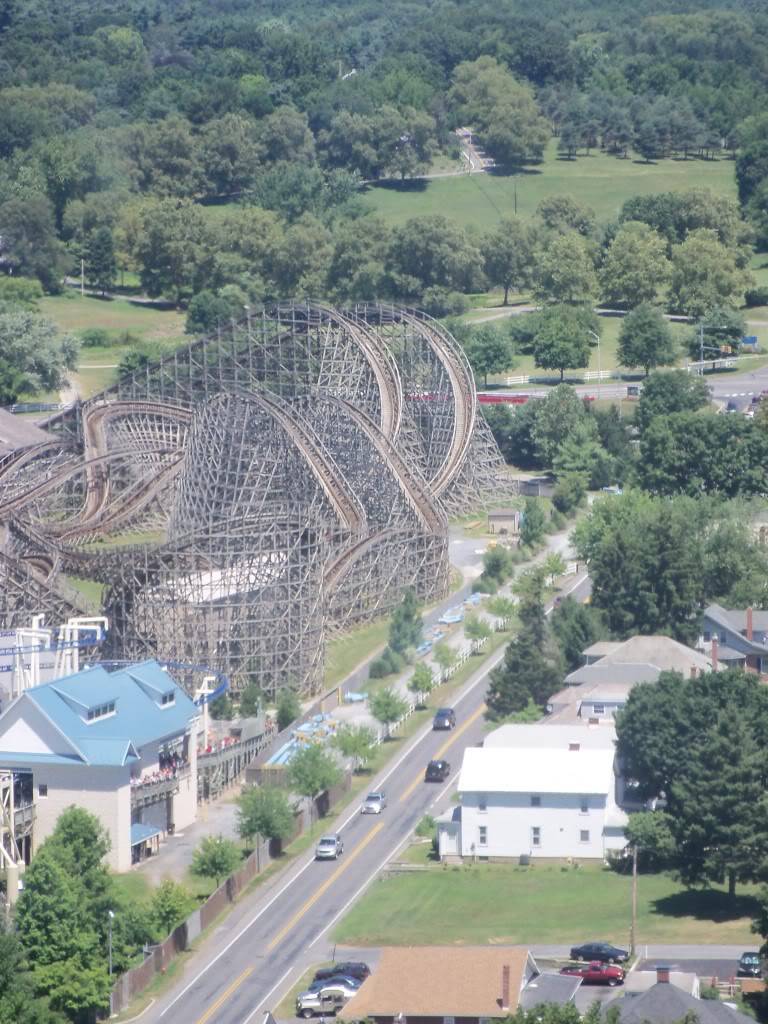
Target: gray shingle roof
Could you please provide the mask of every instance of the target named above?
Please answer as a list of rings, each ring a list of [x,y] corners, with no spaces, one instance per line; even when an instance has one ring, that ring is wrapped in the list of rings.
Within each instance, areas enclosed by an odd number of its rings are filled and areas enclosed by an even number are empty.
[[[700,1024],[755,1024],[751,1018],[715,1000],[702,1000],[692,996],[671,983],[658,983],[638,996],[626,996],[607,1005],[618,1009],[621,1024],[676,1024],[688,1013],[694,1013]]]

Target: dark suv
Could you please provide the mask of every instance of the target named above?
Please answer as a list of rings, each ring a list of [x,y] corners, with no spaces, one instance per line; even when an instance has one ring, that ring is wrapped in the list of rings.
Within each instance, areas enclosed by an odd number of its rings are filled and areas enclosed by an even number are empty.
[[[598,961],[602,963],[623,963],[629,959],[628,951],[603,942],[591,942],[572,948],[570,952],[570,960],[581,961]]]
[[[319,968],[315,973],[314,980],[317,981],[342,976],[346,976],[364,981],[371,973],[368,965],[363,962],[340,962],[327,967]]]
[[[455,711],[451,708],[441,708],[437,710],[433,719],[433,730],[452,730],[456,725]]]
[[[760,953],[747,951],[742,954],[738,962],[737,977],[756,977],[758,978],[762,976],[762,969]]]
[[[450,773],[450,764],[444,760],[431,760],[426,767],[425,778],[425,782],[441,782],[445,780]]]

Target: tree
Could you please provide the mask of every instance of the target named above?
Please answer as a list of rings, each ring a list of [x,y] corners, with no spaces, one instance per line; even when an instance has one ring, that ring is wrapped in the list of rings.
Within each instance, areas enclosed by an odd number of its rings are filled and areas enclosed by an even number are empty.
[[[373,756],[377,737],[371,728],[361,725],[356,726],[346,725],[338,729],[334,737],[333,742],[337,749],[345,756],[353,759],[355,772],[365,771]]]
[[[388,687],[378,691],[371,696],[368,702],[372,716],[385,727],[385,739],[390,739],[391,727],[404,717],[408,709],[407,702],[393,689]]]
[[[218,330],[230,328],[232,320],[240,320],[243,315],[243,303],[239,303],[239,308],[232,300],[231,296],[215,292],[209,289],[203,289],[191,298],[188,305],[185,327],[185,333],[195,335],[203,335],[213,333]]]
[[[529,227],[516,218],[502,218],[496,228],[487,234],[483,240],[482,249],[485,255],[484,262],[485,273],[490,283],[503,288],[504,292],[503,306],[508,305],[509,293],[512,288],[519,290],[530,284],[533,261],[533,240]]]
[[[485,641],[489,639],[493,632],[488,622],[477,615],[466,615],[464,622],[464,634],[471,642],[473,653],[479,653]]]
[[[51,1009],[47,997],[36,998],[33,985],[33,979],[18,934],[11,930],[3,916],[0,920],[0,1024],[64,1024],[66,1018]]]
[[[61,280],[66,268],[66,259],[63,247],[57,238],[53,207],[45,197],[38,195],[28,199],[14,198],[0,205],[0,234],[3,240],[3,254],[19,274],[37,278],[46,291],[57,292],[61,290]]]
[[[117,274],[117,266],[112,231],[106,227],[100,227],[88,240],[85,252],[85,278],[103,294],[110,290],[115,282]]]
[[[557,691],[561,684],[561,677],[556,667],[547,659],[531,634],[523,629],[520,634],[507,645],[503,661],[490,673],[490,683],[486,700],[488,709],[487,716],[492,720],[498,720],[524,710],[531,699],[538,707],[543,707],[551,695]]]
[[[405,592],[401,602],[395,609],[390,622],[389,633],[389,648],[399,654],[404,654],[408,649],[417,647],[421,641],[423,633],[423,625],[415,592],[409,588]]]
[[[563,515],[570,515],[583,502],[589,480],[585,473],[561,472],[557,475],[557,480],[552,497],[552,502],[555,509]]]
[[[683,370],[673,370],[666,372],[653,372],[646,379],[635,413],[634,420],[641,433],[645,431],[655,416],[702,409],[710,403],[710,396],[707,383],[702,377],[690,374]]]
[[[500,373],[510,368],[513,364],[513,356],[509,337],[504,334],[497,328],[491,325],[484,325],[472,330],[467,341],[464,346],[467,357],[474,372],[483,376],[484,387],[488,387],[488,373]]]
[[[588,243],[577,231],[565,231],[549,241],[544,251],[540,252],[536,267],[535,296],[540,299],[564,303],[589,302],[599,293],[598,280],[594,268],[594,260]]]
[[[12,312],[0,313],[0,367],[5,367],[5,373],[0,376],[0,404],[12,404],[22,393],[58,389],[65,382],[66,370],[76,369],[79,344],[75,336],[60,334],[56,325],[51,321],[33,312],[20,309]]]
[[[653,303],[659,293],[666,285],[670,275],[670,264],[666,254],[667,245],[664,239],[648,225],[634,221],[627,221],[622,224],[610,244],[600,272],[601,292],[604,302],[631,309],[643,303]]]
[[[277,787],[253,785],[244,787],[237,801],[237,830],[241,838],[246,841],[251,841],[257,836],[265,840],[285,840],[293,834],[295,826],[294,811],[284,790]]]
[[[561,553],[559,552],[551,552],[544,560],[542,564],[542,568],[546,575],[549,585],[553,587],[556,578],[566,572],[567,565]]]
[[[284,105],[277,108],[262,119],[259,125],[259,137],[257,151],[259,158],[265,163],[273,163],[281,161],[312,164],[315,156],[315,144],[306,113],[288,105]]]
[[[526,497],[521,517],[520,536],[521,545],[534,546],[542,540],[545,532],[546,520],[544,512],[538,499],[534,497]]]
[[[742,339],[747,332],[747,322],[741,311],[731,308],[713,305],[700,319],[698,324],[692,327],[688,333],[687,346],[689,354],[693,360],[716,358],[718,353],[712,351],[719,348],[727,352],[740,349]],[[702,354],[702,335],[705,347]]]
[[[715,306],[737,306],[743,303],[744,290],[749,282],[749,276],[738,266],[735,254],[720,242],[715,230],[704,228],[689,233],[684,242],[672,248],[672,267],[669,297],[674,310],[699,319]]]
[[[543,368],[559,370],[561,382],[566,368],[576,369],[589,366],[592,339],[588,325],[591,321],[593,314],[566,306],[556,306],[543,309],[538,321],[533,347],[535,365]]]
[[[596,488],[606,486],[613,482],[615,474],[614,461],[601,445],[596,421],[591,416],[578,421],[573,430],[563,441],[553,461],[552,468],[558,480],[564,477],[571,479],[578,478],[591,487]]]
[[[213,719],[228,721],[234,718],[234,706],[231,696],[227,690],[212,701],[209,702],[209,711]]]
[[[523,572],[515,581],[513,589],[518,598],[518,615],[521,625],[521,631],[526,634],[539,649],[543,650],[547,636],[547,625],[544,607],[544,594],[546,575],[541,565],[537,565]]]
[[[462,291],[471,291],[475,285],[480,283],[482,271],[482,257],[479,247],[471,241],[463,229],[442,215],[427,215],[412,218],[393,232],[389,261],[392,293],[399,296],[420,298],[427,289],[434,287]]]
[[[537,456],[541,465],[551,466],[564,441],[588,415],[584,403],[570,385],[561,384],[551,390],[544,399],[531,404],[536,406],[536,413],[531,430]]]
[[[511,599],[501,596],[496,596],[488,601],[487,606],[492,615],[501,620],[504,629],[507,629],[511,620],[515,613],[515,603]]]
[[[289,784],[296,793],[310,799],[328,790],[338,783],[341,777],[341,772],[332,754],[315,743],[299,749],[291,759],[287,768]]]
[[[676,347],[670,326],[660,309],[643,302],[635,307],[623,320],[619,332],[618,356],[622,365],[627,367],[642,366],[648,378],[651,368],[673,364],[676,357]]]
[[[240,714],[244,717],[254,717],[258,715],[263,701],[263,695],[259,686],[255,683],[249,683],[240,694],[239,705]]]
[[[133,255],[137,263],[142,286],[149,296],[156,297],[166,295],[178,303],[184,298],[202,291],[212,276],[214,245],[203,209],[190,201],[167,198],[158,200],[148,200],[139,208],[137,230],[133,243]]]
[[[277,715],[278,729],[281,731],[286,728],[300,716],[301,712],[301,704],[298,695],[294,690],[285,688],[279,692],[277,702]]]
[[[646,811],[630,814],[625,831],[628,849],[637,849],[638,865],[641,869],[657,871],[664,870],[674,863],[675,843],[669,815],[663,811]]]
[[[574,231],[585,237],[591,235],[595,227],[595,214],[593,210],[579,202],[572,195],[551,195],[540,201],[536,209],[536,214],[548,230],[559,233]]]
[[[164,937],[170,934],[176,926],[182,923],[191,912],[194,907],[195,901],[186,888],[166,877],[152,893],[151,908],[152,916],[157,924],[160,936]]]
[[[582,662],[582,652],[604,635],[605,630],[599,610],[590,605],[583,604],[567,596],[553,610],[550,622],[553,635],[556,640],[568,671],[576,669]]]
[[[449,673],[457,661],[457,654],[454,648],[445,641],[439,641],[433,645],[432,652],[432,656],[444,675]]]
[[[419,662],[415,667],[414,671],[408,682],[408,688],[410,692],[414,694],[419,705],[423,705],[426,698],[434,687],[434,679],[432,671],[424,662]]]
[[[221,884],[222,880],[232,874],[238,866],[242,858],[241,852],[233,841],[225,838],[221,834],[214,836],[205,836],[193,853],[190,869],[191,873],[197,877],[214,879],[217,887]]]

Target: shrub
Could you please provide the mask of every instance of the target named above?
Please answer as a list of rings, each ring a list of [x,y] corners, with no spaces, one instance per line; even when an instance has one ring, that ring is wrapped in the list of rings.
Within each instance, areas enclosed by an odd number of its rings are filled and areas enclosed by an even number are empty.
[[[82,331],[80,335],[82,345],[85,347],[107,347],[112,344],[112,340],[107,330],[102,328],[89,328]]]
[[[768,305],[768,287],[758,287],[746,291],[745,296],[745,305],[748,307],[754,307]]]

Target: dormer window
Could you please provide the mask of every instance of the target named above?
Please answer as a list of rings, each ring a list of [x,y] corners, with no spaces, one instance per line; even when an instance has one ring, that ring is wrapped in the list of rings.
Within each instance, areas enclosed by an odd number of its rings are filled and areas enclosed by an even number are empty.
[[[175,691],[169,691],[162,694],[161,699],[161,707],[171,706],[171,705],[175,704]]]
[[[87,722],[93,722],[115,714],[115,701],[111,701],[88,709],[86,718]]]

